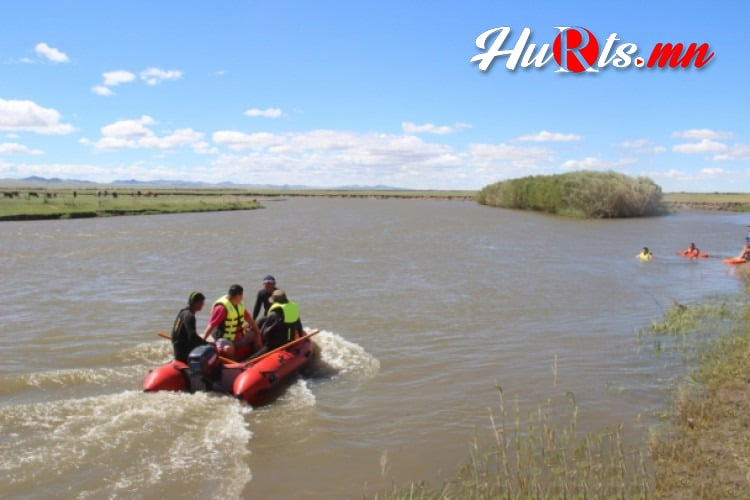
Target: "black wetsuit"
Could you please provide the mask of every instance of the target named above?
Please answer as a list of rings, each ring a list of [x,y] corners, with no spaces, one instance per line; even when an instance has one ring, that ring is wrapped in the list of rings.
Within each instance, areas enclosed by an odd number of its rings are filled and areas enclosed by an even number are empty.
[[[264,316],[265,316],[270,306],[270,302],[269,300],[275,288],[269,292],[265,287],[258,291],[255,302],[253,310],[253,319],[257,321],[260,310],[262,305]]]
[[[262,333],[263,345],[258,351],[253,354],[253,358],[259,356],[267,352],[277,348],[293,340],[288,338],[290,326],[284,322],[284,315],[281,309],[276,309],[266,317],[262,327]],[[304,335],[302,324],[299,318],[292,327],[293,330],[299,332]]]
[[[187,362],[189,353],[196,347],[208,343],[198,335],[196,329],[196,319],[195,314],[190,307],[185,307],[179,311],[174,323],[171,336],[174,350],[174,356],[177,361]]]

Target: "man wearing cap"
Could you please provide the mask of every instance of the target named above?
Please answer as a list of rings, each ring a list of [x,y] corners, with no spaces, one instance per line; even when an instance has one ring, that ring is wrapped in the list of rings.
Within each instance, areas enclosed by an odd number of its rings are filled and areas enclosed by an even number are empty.
[[[280,289],[276,289],[272,294],[270,298],[271,305],[264,323],[262,331],[263,347],[253,355],[257,356],[274,349],[305,335],[302,325],[298,306],[295,302],[289,301],[284,291]]]
[[[272,294],[277,289],[275,277],[269,274],[264,277],[262,284],[263,284],[263,288],[258,291],[253,310],[253,317],[257,322],[261,307],[263,307],[264,316],[267,315],[270,304],[269,300]]]
[[[260,347],[260,332],[257,325],[243,304],[243,287],[235,283],[229,289],[227,295],[219,298],[214,303],[208,323],[203,335],[205,341],[211,334],[216,340],[225,339],[232,343],[232,348],[219,353],[235,360],[241,360],[250,355],[255,349]]]
[[[196,329],[196,318],[195,314],[203,308],[205,297],[202,293],[197,291],[190,294],[188,300],[188,306],[179,311],[172,328],[171,338],[173,345],[175,359],[183,362],[187,362],[189,353],[196,347],[208,343],[198,335]]]

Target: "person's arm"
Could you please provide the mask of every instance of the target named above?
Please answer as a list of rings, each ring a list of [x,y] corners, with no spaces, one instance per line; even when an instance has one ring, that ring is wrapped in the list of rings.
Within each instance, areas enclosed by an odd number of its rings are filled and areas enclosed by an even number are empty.
[[[260,339],[260,331],[256,323],[246,308],[244,311],[244,319],[246,327],[243,332],[243,338],[238,343],[238,345],[247,344],[253,345],[255,349],[259,348],[261,344]]]
[[[260,331],[258,326],[254,319],[254,317],[250,315],[248,311],[246,310],[245,309],[245,314],[244,316],[246,321],[249,326],[249,329],[257,335],[260,335]]]
[[[225,308],[219,304],[213,308],[206,328],[202,337],[205,341],[209,336],[214,334],[218,326],[225,321],[227,312]]]
[[[252,315],[253,319],[257,318],[259,314],[261,308],[263,304],[263,298],[262,294],[263,292],[262,290],[257,293]]]

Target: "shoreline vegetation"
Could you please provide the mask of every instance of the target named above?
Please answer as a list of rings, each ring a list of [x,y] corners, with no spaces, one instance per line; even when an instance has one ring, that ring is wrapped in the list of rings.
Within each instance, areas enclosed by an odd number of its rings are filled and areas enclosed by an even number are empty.
[[[192,188],[176,187],[141,188],[108,186],[79,188],[55,186],[14,186],[10,188],[0,186],[0,221],[21,220],[62,219],[127,215],[143,215],[213,211],[250,210],[263,208],[261,201],[278,201],[293,197],[329,197],[383,199],[423,199],[474,200],[475,191],[399,190],[307,189]]]
[[[557,215],[581,218],[617,218],[650,216],[666,214],[668,210],[662,200],[662,189],[648,178],[642,177],[634,178],[612,171],[605,172],[593,171],[578,171],[563,174],[530,176],[502,181],[486,186],[480,190],[477,200],[480,204],[497,207],[537,211]]]
[[[0,185],[0,221],[23,220],[60,219],[128,215],[139,215],[256,209],[263,208],[263,202],[279,201],[295,197],[314,197],[372,199],[399,199],[471,201],[496,206],[491,200],[490,192],[498,189],[496,184],[484,188],[480,191],[462,190],[338,189],[231,188],[141,187],[106,185],[79,188],[48,183],[24,185],[15,183],[10,186]],[[709,210],[750,212],[750,193],[662,193],[658,202],[650,199],[640,206],[657,207],[656,213],[681,210]],[[654,187],[640,179],[635,182],[636,192],[640,189],[653,194]],[[559,212],[564,215],[583,216],[582,209],[568,208]],[[526,179],[516,179],[516,186],[530,186]],[[605,216],[603,210],[593,207],[593,216]],[[579,196],[586,199],[595,199],[594,192]],[[537,210],[535,206],[525,207],[507,207]],[[600,190],[603,183],[594,183]]]
[[[374,495],[374,499],[417,500],[546,498],[700,498],[723,499],[745,498],[750,489],[750,305],[747,300],[750,290],[749,285],[744,294],[734,297],[714,298],[695,305],[674,304],[661,318],[637,333],[639,344],[652,346],[654,357],[679,355],[683,360],[681,374],[669,384],[672,398],[659,413],[660,423],[651,428],[640,444],[624,445],[621,423],[613,422],[614,427],[586,434],[578,433],[576,427],[580,411],[571,392],[549,399],[535,411],[522,415],[515,401],[509,411],[499,385],[499,408],[490,410],[489,437],[476,437],[469,447],[468,458],[457,470],[454,477],[437,487],[418,482],[405,486],[394,485],[389,491]],[[559,424],[554,415],[569,415],[568,421]]]

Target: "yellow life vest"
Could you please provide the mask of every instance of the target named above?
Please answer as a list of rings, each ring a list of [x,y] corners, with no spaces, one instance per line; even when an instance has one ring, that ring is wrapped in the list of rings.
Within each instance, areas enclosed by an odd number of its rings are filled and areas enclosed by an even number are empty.
[[[284,303],[276,303],[272,304],[268,311],[268,315],[279,308],[282,312],[283,320],[287,330],[286,335],[288,342],[294,339],[296,323],[300,318],[299,308],[296,302],[290,302]]]
[[[214,307],[218,304],[220,304],[226,309],[227,313],[224,323],[218,326],[216,334],[217,338],[225,338],[231,341],[235,340],[238,328],[244,327],[244,314],[245,308],[243,302],[235,306],[232,304],[227,296],[223,296],[214,302]]]

